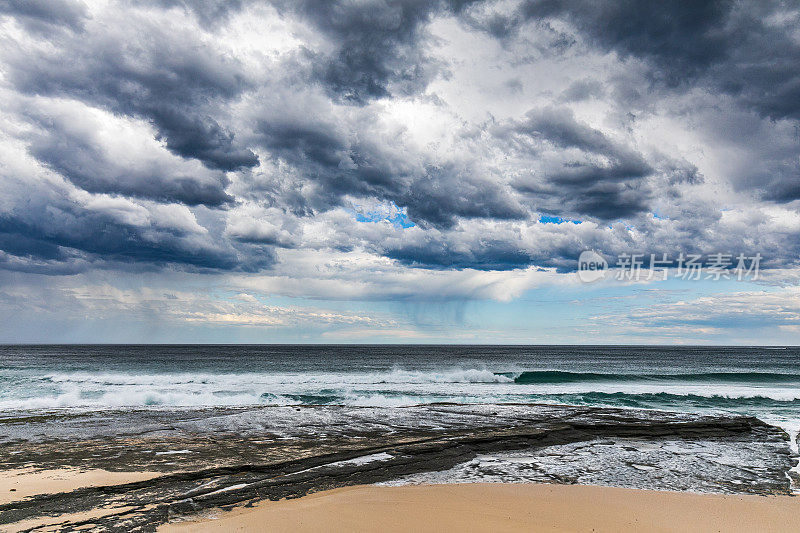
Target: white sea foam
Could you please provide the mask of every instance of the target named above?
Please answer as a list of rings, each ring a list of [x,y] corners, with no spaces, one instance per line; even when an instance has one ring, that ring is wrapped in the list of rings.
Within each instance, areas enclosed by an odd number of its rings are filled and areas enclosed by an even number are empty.
[[[210,406],[283,405],[310,403],[332,403],[359,406],[400,406],[439,401],[486,403],[517,401],[559,401],[562,397],[571,401],[589,401],[574,397],[589,394],[637,396],[652,395],[648,400],[653,408],[662,398],[668,408],[680,408],[674,404],[682,398],[763,399],[786,402],[800,399],[800,388],[783,384],[716,383],[712,386],[706,383],[657,382],[647,381],[544,383],[516,384],[510,374],[503,375],[481,368],[451,368],[427,372],[399,369],[384,372],[230,373],[100,373],[76,372],[41,375],[15,376],[15,384],[8,387],[0,401],[1,409],[88,408],[113,408],[159,406],[191,407]],[[595,398],[591,402],[614,402],[614,398]],[[658,395],[672,395],[665,399]]]
[[[97,373],[79,372],[46,374],[43,379],[55,383],[73,383],[107,385],[190,385],[240,383],[270,384],[337,383],[345,382],[354,384],[397,383],[513,383],[514,379],[505,375],[496,374],[486,369],[467,369],[456,368],[439,371],[431,371],[427,372],[396,369],[386,372],[342,373],[273,373],[269,374],[255,373],[170,373],[145,374],[123,373]]]
[[[183,449],[185,450],[177,450],[159,451],[155,452],[155,455],[174,455],[189,454],[193,453],[192,451]]]
[[[333,462],[326,465],[327,466],[361,465],[370,463],[372,462],[389,460],[393,458],[393,456],[385,452],[376,453],[351,459]]]

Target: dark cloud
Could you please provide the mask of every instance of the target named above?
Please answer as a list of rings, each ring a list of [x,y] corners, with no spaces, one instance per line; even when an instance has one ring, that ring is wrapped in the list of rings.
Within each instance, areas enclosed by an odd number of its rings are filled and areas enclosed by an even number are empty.
[[[78,32],[83,30],[85,21],[88,17],[88,12],[86,6],[83,2],[75,0],[0,0],[0,15],[11,15],[17,20],[29,31],[36,33],[44,33],[67,29]]]
[[[798,164],[798,155],[800,148],[784,159],[774,160],[765,159],[758,162],[757,168],[751,169],[745,180],[738,186],[742,189],[755,192],[761,199],[778,203],[789,203],[800,199],[800,164]]]
[[[447,66],[433,60],[426,51],[428,40],[425,25],[434,14],[445,12],[461,12],[471,1],[379,0],[357,2],[318,0],[274,1],[282,13],[293,13],[309,23],[326,37],[334,47],[328,52],[306,50],[305,59],[311,62],[311,71],[315,80],[323,84],[336,101],[362,105],[374,99],[388,97],[394,94],[413,94],[423,91],[430,81]]]
[[[262,143],[275,157],[293,166],[300,175],[311,178],[320,187],[315,198],[309,196],[308,200],[317,210],[340,205],[344,196],[361,197],[375,197],[392,202],[407,209],[409,218],[415,223],[437,227],[451,227],[458,217],[475,218],[522,219],[526,217],[526,212],[493,176],[473,164],[450,161],[439,164],[420,164],[407,161],[408,153],[396,151],[391,138],[383,139],[366,124],[359,124],[355,130],[348,131],[332,120],[326,121],[284,115],[277,119],[262,120],[259,125]]]
[[[762,2],[735,2],[731,0],[710,0],[691,2],[673,0],[652,3],[644,0],[621,0],[606,2],[559,0],[530,0],[522,6],[518,20],[561,18],[568,20],[590,43],[604,50],[617,52],[622,58],[636,57],[653,65],[650,74],[654,81],[682,90],[689,86],[701,84],[736,98],[769,118],[800,118],[800,45],[795,36],[798,6],[793,2],[770,1]]]
[[[382,197],[397,193],[409,179],[406,167],[374,142],[362,142],[331,117],[314,117],[279,114],[260,121],[257,128],[260,143],[267,149],[274,159],[293,168],[297,174],[314,185],[302,198],[295,198],[295,212],[323,211],[340,205],[345,195]]]
[[[649,191],[643,193],[642,189],[627,185],[605,183],[597,185],[594,184],[586,189],[577,193],[577,199],[575,203],[575,209],[580,214],[584,214],[606,220],[617,220],[629,218],[646,211],[649,209]]]
[[[252,167],[258,165],[258,157],[249,149],[237,147],[234,142],[234,134],[223,127],[209,116],[194,115],[189,111],[159,104],[151,108],[147,105],[144,109],[145,116],[149,116],[159,129],[159,139],[164,140],[168,149],[181,156],[200,160],[211,168],[228,171]]]
[[[61,212],[57,216],[43,217],[38,225],[8,218],[0,218],[0,244],[14,243],[2,249],[7,252],[22,259],[67,261],[71,257],[79,256],[98,266],[108,263],[133,263],[158,267],[169,265],[180,265],[187,267],[230,270],[237,267],[234,255],[210,248],[192,249],[175,236],[163,235],[155,242],[143,239],[141,233],[133,228],[115,224],[103,216],[85,215],[75,212]]]
[[[532,263],[533,259],[530,254],[516,247],[513,243],[505,242],[484,242],[478,247],[466,249],[455,249],[445,240],[434,240],[416,244],[407,244],[394,249],[389,249],[384,252],[386,256],[399,261],[406,265],[440,269],[460,269],[469,268],[479,270],[508,270],[527,267]]]
[[[800,198],[795,145],[773,146],[769,122],[784,134],[800,117],[800,46],[796,37],[797,5],[787,2],[524,1],[518,6],[501,2],[276,0],[258,8],[246,1],[120,0],[88,10],[81,2],[0,0],[0,16],[18,21],[0,55],[8,113],[0,128],[12,156],[0,168],[0,258],[5,268],[63,272],[64,265],[240,271],[270,268],[276,260],[274,248],[368,252],[410,266],[440,269],[504,270],[535,265],[569,271],[580,251],[591,247],[612,255],[627,251],[735,251],[745,241],[777,255],[773,265],[794,265],[793,229],[772,233],[760,202],[790,203]],[[236,43],[237,12],[258,17],[275,9],[274,20],[264,21],[264,43]],[[365,217],[353,204],[392,206],[403,218]],[[697,136],[659,146],[658,124]],[[472,39],[492,53],[453,52],[453,44]],[[745,197],[752,212],[727,210]],[[541,217],[585,223],[538,224]],[[710,170],[715,192],[702,175]],[[748,138],[741,124],[754,124]],[[726,160],[741,158],[736,168]]]
[[[780,180],[771,187],[766,187],[763,196],[765,199],[778,202],[791,202],[800,199],[800,176],[784,181]]]
[[[320,121],[292,120],[290,116],[275,119],[263,120],[259,123],[257,131],[261,134],[264,146],[274,154],[295,165],[337,169],[350,150],[347,137],[336,125]]]
[[[450,163],[444,165],[427,167],[425,174],[417,179],[400,195],[394,200],[397,204],[408,209],[409,218],[416,222],[440,228],[448,228],[453,226],[458,218],[485,218],[501,220],[523,220],[529,215],[522,205],[499,182],[496,178],[476,164],[465,164]]]
[[[525,121],[512,124],[514,134],[536,141],[541,140],[561,148],[576,148],[586,153],[602,156],[610,162],[607,166],[589,166],[578,164],[569,164],[565,170],[564,175],[551,177],[552,181],[563,182],[610,180],[621,180],[641,178],[650,174],[652,169],[642,156],[634,150],[612,140],[601,132],[577,121],[571,111],[567,109],[546,108],[548,109],[527,112]],[[577,171],[569,170],[577,167]]]
[[[116,156],[108,153],[106,144],[115,140],[96,136],[91,128],[96,125],[90,122],[84,128],[74,128],[75,124],[65,124],[65,121],[75,121],[77,117],[55,118],[38,115],[37,119],[43,131],[32,138],[29,150],[34,157],[79,187],[89,192],[123,195],[165,202],[178,202],[190,205],[220,206],[231,203],[234,198],[224,191],[230,180],[222,173],[156,158],[155,154],[137,153],[135,159],[120,160],[126,149],[123,141]]]
[[[152,122],[169,150],[184,157],[196,158],[211,168],[227,171],[255,166],[258,161],[253,151],[236,145],[233,134],[214,118],[217,107],[238,97],[247,85],[245,73],[239,63],[197,40],[190,32],[161,26],[145,19],[124,21],[128,26],[103,28],[64,40],[56,47],[37,47],[34,52],[20,50],[10,55],[8,77],[17,89],[28,94],[75,98],[104,107],[114,112],[140,117]]]
[[[493,127],[493,133],[521,155],[545,162],[541,168],[515,180],[514,186],[520,191],[541,199],[540,209],[553,211],[555,205],[559,206],[559,213],[570,218],[592,217],[603,220],[614,220],[635,215],[648,210],[650,192],[643,180],[654,173],[654,168],[635,150],[611,139],[600,131],[579,122],[569,109],[547,108],[528,112],[523,120],[506,122]],[[558,155],[555,159],[547,154],[555,149]]]
[[[478,221],[474,224],[463,224],[448,232],[429,232],[423,235],[418,233],[401,242],[391,240],[381,245],[381,253],[410,266],[441,269],[509,270],[529,267],[533,265],[543,268],[553,268],[560,272],[570,272],[576,269],[577,259],[582,251],[588,249],[619,250],[618,244],[592,231],[575,232],[563,230],[580,229],[578,225],[570,223],[563,227],[556,225],[537,225],[526,238],[518,229],[499,229]]]
[[[560,100],[567,102],[574,102],[583,101],[595,97],[599,97],[603,95],[605,91],[604,85],[597,80],[589,79],[578,80],[572,83],[561,93]]]
[[[710,65],[726,57],[730,43],[730,36],[725,34],[724,28],[734,2],[729,0],[688,2],[673,0],[654,3],[636,0],[621,0],[606,2],[546,0],[526,2],[522,9],[524,15],[530,18],[543,18],[557,16],[565,16],[595,43],[607,49],[618,51],[621,55],[645,58],[653,61],[667,82],[673,84],[681,83],[685,78],[695,76]]]
[[[237,254],[236,250],[226,244],[216,244],[210,239],[188,234],[183,229],[161,226],[157,223],[133,224],[110,211],[88,210],[78,204],[52,199],[46,202],[48,208],[22,215],[0,214],[0,249],[16,257],[21,269],[37,270],[36,264],[53,260],[64,262],[77,258],[96,267],[107,265],[139,265],[159,268],[170,266],[194,270],[231,270],[254,271],[269,267],[275,260],[270,248],[258,247],[258,253]],[[54,266],[46,263],[39,270],[46,273]]]
[[[693,185],[699,184],[704,182],[705,178],[696,165],[684,159],[672,158],[667,158],[659,163],[659,173],[665,178],[668,185],[690,184]]]

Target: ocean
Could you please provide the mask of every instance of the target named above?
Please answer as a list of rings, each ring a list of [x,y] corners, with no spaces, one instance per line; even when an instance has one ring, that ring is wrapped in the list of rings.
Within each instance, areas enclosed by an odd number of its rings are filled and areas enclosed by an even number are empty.
[[[534,403],[653,409],[690,413],[718,413],[751,415],[788,431],[794,447],[800,423],[800,349],[792,347],[531,346],[334,345],[23,345],[0,347],[0,408],[4,411],[138,409],[171,409],[231,406],[288,405],[330,405],[395,407],[446,402],[465,404]]]

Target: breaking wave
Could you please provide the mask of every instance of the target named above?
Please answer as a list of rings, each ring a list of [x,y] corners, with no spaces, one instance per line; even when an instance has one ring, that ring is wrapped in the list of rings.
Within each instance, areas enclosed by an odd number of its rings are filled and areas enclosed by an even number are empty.
[[[454,368],[431,371],[396,369],[380,372],[214,373],[99,373],[79,372],[19,375],[4,383],[5,393],[0,399],[0,409],[97,408],[148,407],[154,406],[181,407],[271,405],[312,405],[397,406],[448,401],[463,403],[548,402],[676,409],[682,408],[791,407],[796,409],[800,401],[800,378],[794,374],[748,372],[679,373],[671,374],[598,373],[539,370],[500,372],[478,368]]]

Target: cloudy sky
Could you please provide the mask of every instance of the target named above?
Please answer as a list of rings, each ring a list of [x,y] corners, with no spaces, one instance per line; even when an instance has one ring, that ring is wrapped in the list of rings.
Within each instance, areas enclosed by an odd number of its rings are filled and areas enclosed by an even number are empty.
[[[552,343],[800,343],[800,5],[796,2],[677,2],[517,0],[387,1],[0,0],[0,342],[433,342]],[[656,275],[582,283],[576,271],[583,250],[596,250],[613,267],[624,254],[666,255],[674,268]],[[761,256],[759,277],[680,279],[675,258],[696,253],[707,268],[711,254]]]

